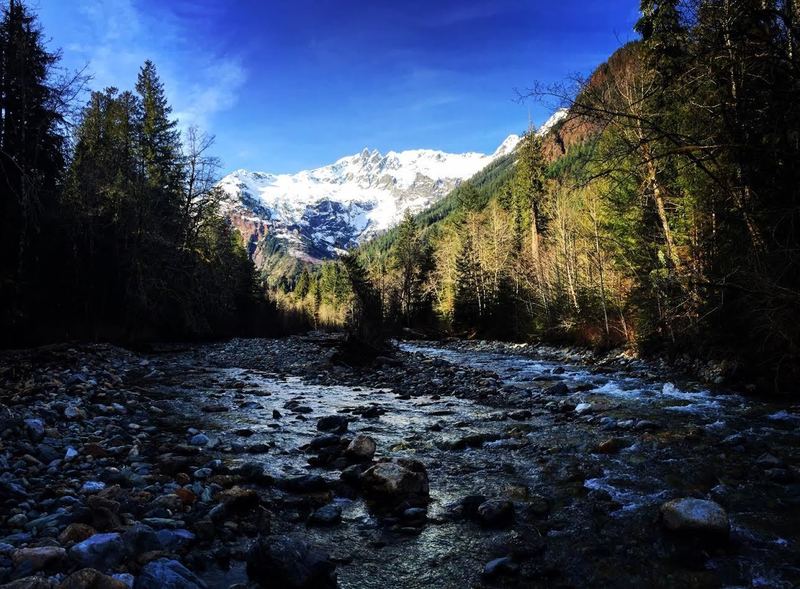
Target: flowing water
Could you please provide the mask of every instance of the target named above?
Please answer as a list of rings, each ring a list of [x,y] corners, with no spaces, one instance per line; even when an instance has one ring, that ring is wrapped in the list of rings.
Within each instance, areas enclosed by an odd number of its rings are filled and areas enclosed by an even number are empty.
[[[208,365],[182,375],[193,396],[174,396],[173,409],[189,421],[202,419],[213,444],[236,447],[242,441],[234,431],[246,427],[254,432],[246,444],[270,444],[269,453],[258,457],[277,478],[312,473],[336,480],[339,472],[310,467],[301,447],[315,437],[318,416],[357,413],[367,407],[379,408],[380,417],[354,419],[349,430],[375,438],[379,457],[411,457],[426,464],[430,479],[429,523],[418,533],[404,533],[388,525],[357,497],[336,497],[343,510],[343,524],[330,528],[306,527],[301,511],[284,510],[273,522],[273,532],[302,534],[337,558],[340,587],[352,588],[505,586],[512,587],[796,587],[800,585],[800,492],[796,468],[800,461],[800,413],[797,406],[753,401],[736,394],[707,390],[689,382],[675,382],[637,370],[597,371],[574,359],[488,345],[403,344],[401,348],[421,362],[433,361],[496,373],[499,394],[489,403],[438,395],[401,396],[388,389],[310,384],[298,377],[282,376],[258,370]],[[713,499],[725,507],[732,521],[731,541],[723,546],[701,546],[665,536],[658,521],[658,506],[682,495]],[[514,499],[517,519],[509,530],[491,530],[449,517],[452,504],[469,495]],[[480,578],[486,562],[512,553],[522,566],[519,576],[490,581]],[[243,567],[235,567],[223,577],[208,576],[210,584],[245,580]],[[616,437],[625,447],[617,453],[595,453],[596,444]],[[228,412],[202,415],[197,407],[210,402],[230,407]],[[570,392],[541,393],[544,388],[563,382]],[[233,465],[246,459],[235,451],[228,460]],[[274,408],[286,414],[280,421],[272,418]],[[244,388],[228,389],[230,382],[245,382]],[[300,404],[306,413],[290,412]]]

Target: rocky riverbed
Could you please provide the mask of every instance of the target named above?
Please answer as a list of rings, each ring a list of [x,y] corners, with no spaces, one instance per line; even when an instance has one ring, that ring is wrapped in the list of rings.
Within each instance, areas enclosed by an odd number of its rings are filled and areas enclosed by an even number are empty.
[[[662,369],[622,357],[600,361],[580,352],[476,342],[402,344],[396,355],[362,369],[335,365],[330,337],[312,336],[270,340],[247,340],[136,353],[109,346],[57,346],[0,355],[0,587],[34,588],[350,587],[354,588],[437,587],[797,587],[800,578],[800,407],[787,403],[757,401],[676,378]]]

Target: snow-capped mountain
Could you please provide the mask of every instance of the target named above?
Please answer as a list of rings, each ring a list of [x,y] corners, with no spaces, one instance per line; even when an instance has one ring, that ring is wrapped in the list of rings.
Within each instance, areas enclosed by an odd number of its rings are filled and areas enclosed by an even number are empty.
[[[343,158],[330,165],[294,174],[279,175],[239,170],[227,175],[219,184],[225,194],[224,210],[246,239],[257,265],[261,265],[276,239],[285,244],[291,256],[308,261],[332,258],[398,224],[406,212],[417,213],[436,203],[461,183],[515,149],[520,140],[519,135],[511,135],[491,154],[472,153],[455,154],[423,149],[382,154],[376,150],[364,149],[361,153]],[[559,111],[539,131],[543,135],[567,114]]]
[[[460,184],[497,159],[513,151],[521,138],[512,134],[490,155],[476,153],[452,154],[431,150],[391,151],[384,155],[377,151],[365,149],[361,153],[343,158],[328,166],[291,175],[279,175],[241,170],[229,174],[219,184],[226,195],[225,209],[236,225],[249,238],[252,251],[256,241],[267,234],[286,242],[292,255],[309,261],[333,257],[396,225],[407,211],[417,213],[432,205]]]

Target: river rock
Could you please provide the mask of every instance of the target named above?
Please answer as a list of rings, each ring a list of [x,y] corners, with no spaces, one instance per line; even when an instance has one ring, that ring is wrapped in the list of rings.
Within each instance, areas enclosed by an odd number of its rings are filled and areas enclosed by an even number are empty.
[[[310,525],[327,526],[331,526],[340,523],[342,514],[341,508],[337,505],[333,504],[328,504],[316,510],[310,517],[308,522]]]
[[[329,483],[322,477],[318,475],[301,475],[301,476],[284,479],[278,481],[278,486],[287,491],[293,493],[304,494],[322,492],[329,490]]]
[[[377,446],[375,441],[371,437],[361,434],[359,434],[352,440],[346,449],[345,453],[348,458],[356,462],[368,462],[372,460],[376,451]]]
[[[209,441],[210,441],[208,436],[202,433],[198,433],[193,436],[190,440],[190,444],[194,446],[204,446],[208,445]]]
[[[224,491],[219,494],[218,498],[225,507],[225,513],[239,515],[247,512],[257,507],[260,503],[260,498],[257,492],[251,489],[247,489],[237,486]]]
[[[83,541],[95,534],[96,532],[91,526],[80,523],[71,523],[58,535],[58,541],[62,544],[66,544]]]
[[[548,395],[558,396],[563,395],[570,394],[570,389],[564,382],[560,382],[546,388],[543,392]]]
[[[514,516],[514,505],[511,501],[499,499],[490,499],[481,504],[477,509],[477,516],[480,523],[485,527],[498,528],[507,527],[513,522]]]
[[[418,461],[407,459],[394,459],[394,460],[378,463],[363,473],[361,477],[362,488],[369,497],[387,504],[397,504],[406,502],[410,505],[422,506],[429,502],[429,482],[427,472],[424,465]]]
[[[516,575],[519,571],[519,565],[513,561],[512,557],[502,557],[493,560],[486,564],[483,570],[482,575],[486,578],[494,578],[502,576],[511,576]]]
[[[323,417],[318,421],[317,426],[318,431],[321,431],[335,433],[340,435],[345,433],[348,428],[348,421],[346,417],[333,415],[335,416],[329,416]]]
[[[676,532],[692,532],[728,536],[730,525],[727,513],[719,504],[711,501],[692,498],[680,498],[665,503],[660,507],[661,521],[666,529]]]
[[[59,585],[59,589],[128,589],[128,585],[122,581],[106,575],[95,569],[87,568],[75,572],[70,575]]]
[[[286,536],[264,536],[253,543],[247,553],[247,575],[262,587],[279,587],[287,589],[334,589],[337,585],[334,564],[327,554],[299,539]]]
[[[158,559],[149,563],[143,568],[134,585],[135,589],[206,589],[207,585],[178,561],[169,559]]]
[[[114,568],[121,562],[125,554],[125,545],[119,533],[104,533],[95,535],[73,546],[69,551],[70,558],[84,568],[97,568],[103,570]]]
[[[606,454],[615,454],[619,452],[630,445],[628,441],[622,438],[613,437],[600,442],[595,448],[595,453]]]
[[[65,560],[67,555],[65,550],[61,547],[49,546],[44,547],[22,548],[13,552],[12,557],[12,561],[16,566],[24,569],[26,573],[31,572],[35,572],[49,568],[53,568],[58,566]]]

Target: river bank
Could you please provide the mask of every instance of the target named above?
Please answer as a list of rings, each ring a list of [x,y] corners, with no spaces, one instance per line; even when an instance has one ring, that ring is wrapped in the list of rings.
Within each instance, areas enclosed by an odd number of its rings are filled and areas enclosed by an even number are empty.
[[[16,587],[163,587],[168,581],[185,588],[245,586],[280,582],[286,586],[333,586],[334,575],[340,587],[543,587],[650,586],[654,587],[795,586],[800,583],[799,408],[707,389],[645,362],[603,363],[562,350],[526,349],[486,342],[408,343],[373,367],[351,368],[330,363],[335,341],[322,335],[161,349],[144,355],[108,346],[58,347],[0,354],[0,433],[0,582]],[[724,509],[726,526],[685,533],[668,529],[670,500],[697,498]]]

